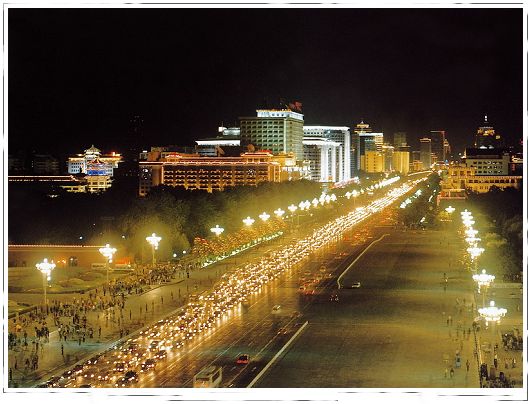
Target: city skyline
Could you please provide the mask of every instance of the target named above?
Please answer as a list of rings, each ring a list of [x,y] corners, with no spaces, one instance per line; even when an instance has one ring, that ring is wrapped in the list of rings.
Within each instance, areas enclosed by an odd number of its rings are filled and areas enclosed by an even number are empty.
[[[104,149],[126,147],[129,119],[138,114],[144,119],[144,133],[151,145],[177,144],[192,145],[195,140],[215,135],[218,125],[234,126],[240,117],[252,116],[265,100],[271,105],[282,99],[302,102],[305,125],[339,125],[353,127],[363,119],[392,142],[393,132],[405,131],[412,146],[432,130],[445,130],[454,151],[473,145],[475,134],[485,115],[508,144],[518,144],[522,136],[522,9],[171,9],[167,10],[145,9],[10,9],[8,19],[9,151],[30,146],[39,151],[49,149],[68,153],[93,143]]]

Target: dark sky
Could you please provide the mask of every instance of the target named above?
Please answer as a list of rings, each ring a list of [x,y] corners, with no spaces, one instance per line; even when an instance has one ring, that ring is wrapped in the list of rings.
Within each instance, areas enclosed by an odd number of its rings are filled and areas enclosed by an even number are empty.
[[[306,124],[354,126],[362,118],[387,136],[398,130],[407,130],[409,143],[416,147],[419,137],[430,130],[445,129],[452,145],[457,148],[471,142],[485,112],[497,131],[513,143],[522,137],[522,10],[517,9],[125,9],[8,9],[8,63],[9,151],[28,145],[39,151],[79,152],[93,143],[105,151],[112,147],[119,151],[128,141],[128,121],[134,113],[144,118],[144,130],[152,145],[193,144],[194,139],[216,135],[219,124],[233,125],[240,116],[252,116],[265,97],[271,103],[283,98],[302,102]]]

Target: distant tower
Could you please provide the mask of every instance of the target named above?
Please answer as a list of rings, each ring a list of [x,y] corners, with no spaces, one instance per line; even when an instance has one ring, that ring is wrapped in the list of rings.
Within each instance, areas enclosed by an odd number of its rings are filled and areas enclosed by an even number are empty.
[[[495,133],[494,127],[489,124],[487,114],[485,114],[483,124],[478,129],[475,137],[474,148],[487,148],[489,149],[502,147],[502,139],[500,135]]]
[[[422,163],[423,169],[428,170],[431,166],[431,155],[432,151],[431,144],[432,142],[430,138],[425,137],[420,139],[420,160]]]
[[[445,139],[446,141],[445,131],[441,130],[432,130],[427,137],[431,139],[431,152],[436,154],[437,158],[437,161],[445,161],[446,159],[445,151],[444,147]]]

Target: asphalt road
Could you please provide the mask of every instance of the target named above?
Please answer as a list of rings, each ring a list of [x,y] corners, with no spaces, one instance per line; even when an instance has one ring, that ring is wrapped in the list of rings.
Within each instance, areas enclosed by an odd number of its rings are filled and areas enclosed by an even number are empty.
[[[455,370],[455,377],[445,376],[445,370],[452,366],[456,350],[460,351],[463,365],[467,359],[473,364],[473,336],[462,338],[462,330],[457,333],[459,322],[466,330],[472,322],[473,314],[470,304],[473,300],[470,274],[458,265],[459,238],[446,231],[408,231],[396,230],[392,227],[374,228],[373,241],[385,234],[390,234],[370,248],[344,276],[344,284],[361,283],[361,289],[338,289],[339,303],[318,299],[304,312],[309,325],[292,347],[258,383],[256,387],[388,388],[407,387],[478,387],[477,366],[472,365],[468,373],[464,366]],[[446,291],[442,281],[445,272],[449,279]],[[340,269],[346,267],[358,253],[354,253]],[[447,326],[446,319],[452,315],[452,324]]]

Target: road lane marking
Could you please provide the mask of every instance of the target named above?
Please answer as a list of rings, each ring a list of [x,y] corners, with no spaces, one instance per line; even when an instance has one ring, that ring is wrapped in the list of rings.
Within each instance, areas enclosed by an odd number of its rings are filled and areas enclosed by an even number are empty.
[[[277,353],[271,360],[262,370],[251,382],[247,387],[247,388],[251,388],[265,373],[269,368],[278,358],[284,351],[295,339],[305,328],[308,324],[307,320],[301,327],[290,339]]]
[[[338,289],[342,288],[341,287],[340,282],[341,279],[344,275],[363,255],[366,251],[370,249],[373,245],[374,244],[382,240],[382,239],[391,234],[383,234],[380,238],[374,241],[361,252],[355,260],[351,262],[338,278],[337,281]]]

